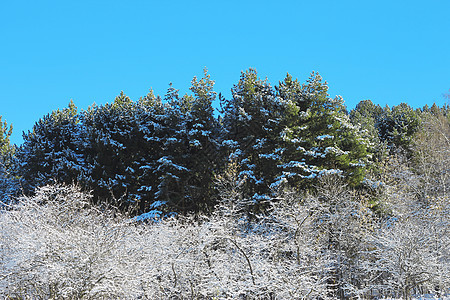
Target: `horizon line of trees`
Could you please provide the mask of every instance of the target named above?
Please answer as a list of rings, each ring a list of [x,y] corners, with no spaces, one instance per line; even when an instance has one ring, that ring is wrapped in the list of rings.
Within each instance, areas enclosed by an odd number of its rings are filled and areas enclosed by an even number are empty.
[[[182,96],[171,85],[163,98],[151,93],[135,102],[122,93],[111,103],[79,111],[74,104],[46,115],[26,134],[24,144],[17,148],[10,144],[11,126],[0,122],[0,295],[12,298],[36,297],[47,298],[208,298],[350,299],[448,297],[450,290],[450,244],[448,230],[450,222],[450,106],[428,106],[415,110],[405,103],[392,107],[381,107],[368,100],[361,101],[351,112],[347,112],[340,97],[329,98],[326,84],[316,72],[303,84],[288,75],[274,87],[260,79],[255,70],[247,70],[233,87],[231,100],[216,95],[210,75],[192,81],[191,94]],[[221,115],[214,116],[211,103],[217,96],[221,103]]]
[[[96,203],[108,203],[137,214],[153,211],[157,213],[210,211],[217,203],[218,197],[214,179],[231,164],[236,164],[248,210],[256,212],[264,209],[277,192],[287,187],[299,190],[312,190],[318,179],[328,174],[336,174],[352,187],[370,190],[372,183],[366,174],[376,174],[380,163],[385,156],[401,149],[409,159],[415,156],[410,146],[426,115],[449,118],[449,105],[414,110],[405,103],[391,107],[382,107],[364,99],[348,113],[341,97],[329,98],[327,82],[315,71],[304,84],[288,75],[274,87],[260,78],[255,70],[250,69],[242,73],[238,83],[233,86],[231,99],[225,99],[214,91],[214,83],[205,69],[202,79],[193,78],[190,89],[193,94],[181,96],[171,84],[163,98],[151,92],[134,102],[122,92],[111,103],[90,106],[86,111],[79,111],[71,100],[67,108],[51,112],[36,122],[32,130],[24,134],[24,143],[17,149],[8,142],[13,128],[5,123],[1,126],[2,193],[9,196],[18,186],[25,193],[31,193],[38,187],[51,183],[76,183],[84,189],[92,192]],[[218,98],[220,102],[220,114],[216,118],[212,104]]]

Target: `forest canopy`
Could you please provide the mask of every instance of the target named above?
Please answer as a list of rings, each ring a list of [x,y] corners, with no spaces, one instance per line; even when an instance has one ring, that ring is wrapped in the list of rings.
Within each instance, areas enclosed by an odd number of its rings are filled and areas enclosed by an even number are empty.
[[[205,69],[203,78],[191,80],[190,94],[180,95],[171,84],[163,97],[154,94],[152,90],[145,96],[134,102],[122,92],[113,102],[79,111],[72,100],[66,108],[49,113],[36,122],[32,129],[23,135],[24,143],[17,149],[8,143],[12,128],[5,123],[1,127],[1,153],[3,177],[8,176],[27,194],[33,193],[34,189],[52,183],[77,184],[85,190],[92,191],[96,203],[109,203],[138,214],[154,210],[160,213],[210,211],[217,203],[218,197],[214,182],[216,177],[233,164],[238,167],[238,176],[244,196],[251,205],[250,210],[259,210],[281,190],[288,188],[305,191],[313,190],[318,178],[335,173],[352,187],[364,189],[376,174],[380,164],[389,154],[401,153],[411,160],[414,156],[414,140],[420,130],[433,118],[449,122],[448,106],[441,107],[433,106],[415,110],[405,103],[392,107],[381,107],[365,99],[348,113],[341,97],[330,98],[327,84],[318,73],[313,72],[305,83],[301,83],[290,75],[273,87],[265,80],[260,79],[255,69],[244,71],[232,89],[231,99],[225,99],[214,91],[214,82]],[[219,100],[221,109],[218,115],[214,113],[213,102]]]
[[[5,298],[136,299],[298,299],[409,298],[424,295],[442,299],[450,294],[449,233],[450,217],[450,106],[433,106],[414,109],[407,104],[383,107],[365,99],[352,110],[347,110],[341,97],[330,98],[327,84],[316,71],[303,84],[289,74],[275,86],[260,78],[254,69],[241,73],[229,100],[214,91],[214,82],[205,69],[203,77],[191,80],[190,94],[182,95],[171,84],[163,97],[150,92],[135,102],[122,92],[112,102],[79,110],[72,100],[66,108],[51,112],[38,120],[30,131],[24,133],[24,144],[17,146],[10,144],[12,126],[0,121],[0,296]],[[214,101],[221,103],[219,114],[214,113]]]

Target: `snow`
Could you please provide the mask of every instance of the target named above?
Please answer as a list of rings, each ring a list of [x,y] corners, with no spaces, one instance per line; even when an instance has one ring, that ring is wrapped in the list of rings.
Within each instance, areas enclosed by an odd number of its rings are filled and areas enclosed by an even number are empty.
[[[152,186],[142,186],[136,191],[144,191],[148,192],[152,190]]]
[[[222,143],[222,145],[230,148],[234,148],[238,146],[238,142],[233,140],[224,140]]]
[[[169,157],[165,156],[166,157],[160,157],[162,158],[158,159],[158,163],[162,164],[158,167],[158,170],[160,170],[162,166],[170,166],[180,171],[188,171],[188,169],[184,167],[174,163],[173,162]]]
[[[344,151],[338,148],[334,147],[326,147],[324,152],[326,153],[324,154],[328,154],[330,153],[336,155],[348,155],[349,153],[349,151]]]
[[[263,138],[259,139],[256,139],[256,141],[252,148],[256,150],[260,149],[267,143],[267,139]]]
[[[162,206],[166,204],[166,201],[162,201],[158,200],[156,201],[154,201],[150,206],[150,208],[156,208]]]
[[[317,136],[316,139],[318,140],[322,140],[320,141],[327,139],[334,139],[334,136],[326,134],[326,135]]]
[[[277,160],[281,159],[281,156],[277,154],[273,153],[269,154],[259,154],[258,156],[261,158],[275,160]]]
[[[195,147],[201,147],[201,142],[196,139],[195,139],[191,141],[190,144]]]
[[[133,218],[133,220],[138,222],[142,221],[151,220],[155,220],[160,219],[161,215],[162,215],[162,211],[156,210],[152,210],[148,212],[147,212]]]
[[[270,185],[271,190],[272,189],[276,189],[282,185],[282,184],[287,183],[287,179],[283,176],[282,177]]]
[[[344,172],[342,170],[334,169],[323,169],[318,172],[318,176],[335,175],[340,175]]]
[[[178,139],[176,138],[170,137],[166,139],[167,142],[172,144],[178,142]]]
[[[253,200],[260,201],[266,201],[270,200],[270,197],[267,195],[261,195],[257,193],[255,193],[252,197]]]

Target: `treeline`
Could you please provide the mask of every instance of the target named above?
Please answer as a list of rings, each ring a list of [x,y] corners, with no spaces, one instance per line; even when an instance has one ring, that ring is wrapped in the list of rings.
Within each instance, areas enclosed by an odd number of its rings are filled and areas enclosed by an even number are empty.
[[[314,71],[306,82],[302,83],[288,75],[274,87],[259,77],[254,69],[242,73],[238,82],[233,86],[231,99],[225,99],[214,91],[214,82],[205,70],[203,78],[191,80],[190,94],[182,95],[171,85],[163,97],[150,93],[134,102],[122,92],[113,102],[79,111],[72,100],[67,108],[54,111],[40,119],[29,132],[24,133],[24,143],[16,149],[9,144],[10,128],[6,123],[1,126],[2,193],[9,195],[15,190],[30,194],[38,187],[53,183],[74,183],[91,192],[96,203],[108,203],[137,214],[154,210],[161,214],[171,212],[208,212],[216,205],[219,198],[215,184],[216,178],[232,164],[237,166],[241,189],[250,211],[260,211],[279,191],[289,187],[302,191],[313,189],[319,178],[329,174],[336,174],[352,187],[360,189],[370,189],[381,163],[387,155],[400,150],[409,158],[414,157],[412,142],[426,117],[449,119],[449,106],[413,110],[408,104],[382,108],[368,100],[360,102],[354,110],[348,112],[341,97],[329,98],[327,83]],[[219,100],[221,109],[217,117],[214,113],[213,102]]]
[[[122,93],[111,103],[79,111],[72,102],[65,109],[52,112],[38,121],[18,148],[10,144],[11,126],[0,122],[1,171],[0,176],[0,295],[7,298],[39,297],[43,298],[206,299],[354,299],[448,297],[450,284],[450,237],[448,230],[450,223],[450,106],[427,106],[415,110],[405,103],[392,107],[381,107],[368,100],[362,101],[348,113],[341,97],[329,98],[326,82],[315,72],[303,85],[289,75],[275,87],[258,78],[256,71],[248,70],[233,87],[231,100],[215,94],[210,76],[192,80],[191,95],[180,96],[171,85],[163,98],[151,93],[134,102]],[[211,103],[220,100],[221,112],[216,117]]]

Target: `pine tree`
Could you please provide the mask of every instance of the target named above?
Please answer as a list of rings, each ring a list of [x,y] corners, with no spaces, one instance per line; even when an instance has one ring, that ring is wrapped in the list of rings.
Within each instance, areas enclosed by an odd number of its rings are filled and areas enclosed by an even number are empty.
[[[379,140],[378,133],[376,126],[377,121],[380,119],[383,113],[383,110],[380,105],[376,105],[370,100],[363,100],[358,103],[354,109],[350,111],[350,118],[352,122],[355,126],[359,126],[363,130],[365,130],[367,137],[373,140]]]
[[[165,133],[163,139],[164,143],[163,150],[164,155],[158,161],[159,165],[156,170],[159,175],[159,184],[157,198],[171,208],[177,211],[203,211],[211,209],[215,202],[213,182],[215,172],[220,165],[219,146],[217,140],[219,125],[213,113],[212,103],[217,95],[213,90],[214,84],[205,68],[204,77],[198,80],[195,76],[191,83],[191,90],[194,95],[185,95],[180,98],[177,90],[170,86],[166,95],[165,100],[168,105],[165,117]]]
[[[402,103],[392,107],[392,109],[387,106],[383,109],[383,113],[378,121],[376,125],[379,132],[380,139],[388,144],[392,150],[394,147],[403,149],[409,155],[411,155],[410,147],[414,136],[420,127],[420,115],[412,109],[407,103]]]
[[[15,154],[16,147],[10,143],[10,138],[12,134],[13,126],[11,125],[8,126],[7,122],[2,122],[2,116],[0,116],[0,208],[3,203],[10,203],[14,196],[16,196],[20,191],[19,185],[19,181],[16,175],[17,162]]]
[[[11,167],[12,159],[14,155],[15,149],[10,143],[10,138],[12,134],[13,128],[12,124],[8,126],[7,122],[2,122],[2,116],[0,116],[0,168],[1,168],[5,171]]]
[[[370,155],[370,158],[373,163],[371,166],[376,168],[377,163],[381,162],[387,154],[387,143],[381,141],[377,125],[383,114],[383,109],[380,105],[376,105],[370,100],[364,100],[359,102],[355,108],[351,110],[349,115],[351,121],[354,126],[359,127],[361,135],[366,138],[369,142],[367,150]]]
[[[82,114],[82,120],[86,136],[84,151],[87,167],[87,171],[83,176],[82,181],[86,188],[93,189],[95,200],[111,202],[121,208],[134,210],[145,205],[141,201],[141,197],[138,191],[139,174],[137,170],[141,167],[141,150],[146,148],[142,144],[143,136],[139,129],[139,121],[136,117],[136,104],[122,92],[115,99],[113,103],[108,103],[102,106],[92,106]]]
[[[211,209],[215,203],[215,192],[213,184],[215,172],[221,167],[222,159],[220,154],[218,141],[219,125],[214,115],[212,104],[217,94],[213,91],[214,82],[204,68],[204,77],[199,80],[196,77],[192,80],[190,89],[193,93],[189,106],[184,108],[185,111],[184,116],[183,125],[188,141],[188,146],[186,156],[186,168],[190,170],[189,176],[186,181],[187,190],[186,192],[196,211]]]
[[[267,81],[259,79],[256,70],[251,69],[242,73],[239,81],[232,89],[232,99],[224,102],[224,116],[223,121],[226,132],[223,144],[228,147],[231,160],[236,160],[239,166],[239,180],[246,180],[243,188],[244,196],[252,202],[252,206],[256,209],[263,207],[265,202],[269,201],[277,188],[273,184],[279,173],[277,166],[283,150],[278,147],[278,140],[282,129],[281,124],[283,103],[276,95],[274,90]]]
[[[62,110],[56,110],[40,119],[33,127],[34,128],[23,136],[24,142],[19,151],[18,155],[20,162],[20,173],[25,181],[26,186],[30,192],[36,187],[55,182],[71,183],[76,182],[78,177],[83,171],[83,166],[84,162],[79,148],[81,141],[81,133],[77,109],[73,101],[70,101],[69,106]]]
[[[309,186],[319,177],[330,174],[338,174],[346,178],[350,184],[357,185],[363,178],[367,155],[367,141],[358,134],[358,129],[351,124],[341,97],[329,98],[327,83],[322,81],[322,77],[317,73],[313,72],[305,84],[301,85],[288,74],[284,81],[277,86],[278,95],[286,102],[286,109],[283,115],[283,123],[285,127],[282,133],[282,137],[285,145],[285,151],[283,155],[283,162],[280,166],[284,173],[279,177],[279,181],[287,181],[298,188]]]
[[[188,177],[189,171],[184,165],[184,153],[186,153],[186,134],[182,127],[183,109],[180,104],[183,100],[179,97],[178,91],[170,84],[167,92],[164,98],[166,105],[164,113],[160,118],[162,126],[161,136],[159,138],[161,142],[162,150],[159,157],[156,162],[156,166],[153,172],[157,179],[157,185],[155,193],[155,198],[158,204],[163,204],[168,206],[175,211],[184,211],[188,205],[185,202],[185,187],[183,179]]]
[[[137,198],[139,198],[139,212],[143,213],[153,209],[161,209],[165,202],[157,201],[158,189],[161,179],[158,173],[159,162],[160,158],[164,156],[164,141],[166,137],[166,119],[167,105],[162,104],[162,99],[154,94],[152,89],[148,94],[137,102],[136,111],[136,116],[139,140],[139,147],[136,160],[138,161],[139,167],[135,169],[137,181]]]

